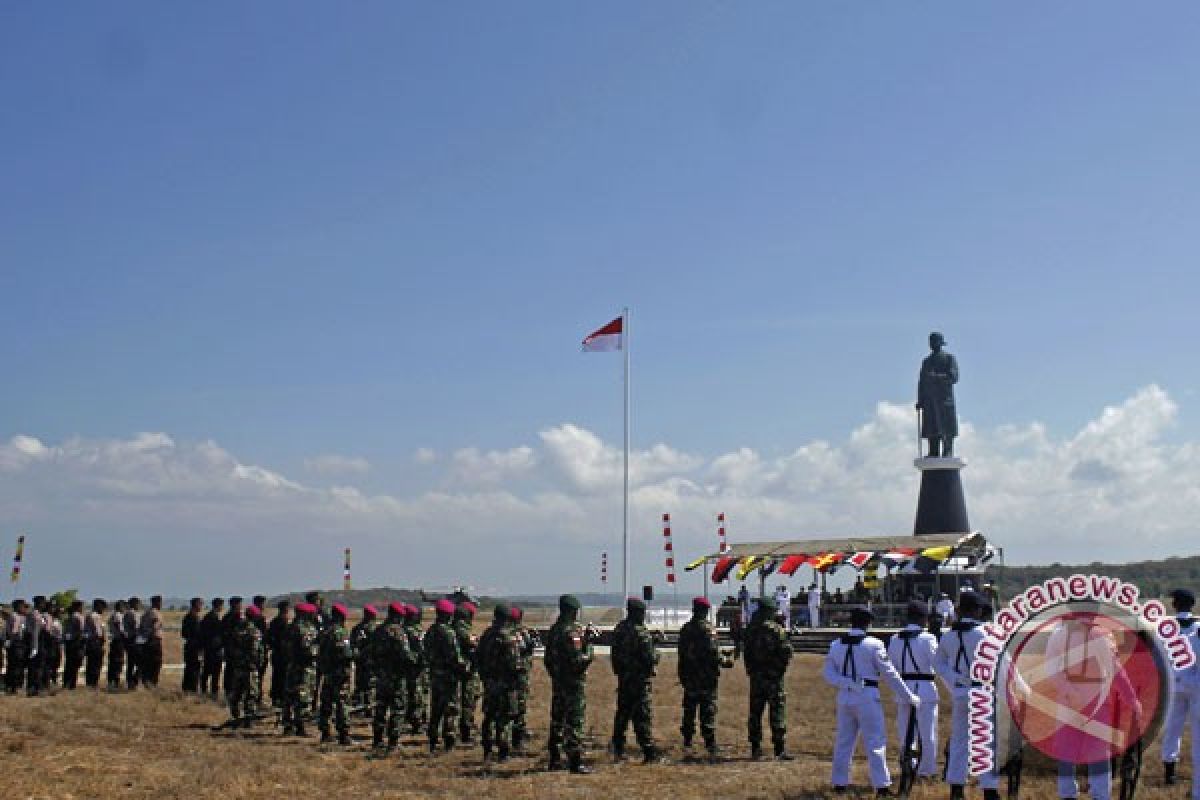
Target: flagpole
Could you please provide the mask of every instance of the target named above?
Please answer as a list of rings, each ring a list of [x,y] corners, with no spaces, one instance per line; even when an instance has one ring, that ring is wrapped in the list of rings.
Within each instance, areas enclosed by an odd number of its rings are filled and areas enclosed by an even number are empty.
[[[622,340],[624,355],[624,444],[623,477],[623,576],[622,587],[624,598],[629,598],[629,463],[630,441],[630,345],[629,308],[625,307],[622,314]]]

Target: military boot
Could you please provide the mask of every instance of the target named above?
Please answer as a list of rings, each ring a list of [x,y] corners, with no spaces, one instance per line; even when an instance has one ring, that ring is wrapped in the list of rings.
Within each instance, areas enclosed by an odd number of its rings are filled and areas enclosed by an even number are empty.
[[[613,739],[610,744],[610,750],[612,754],[614,763],[621,763],[625,761],[625,745],[624,741]]]
[[[951,785],[950,790],[951,788],[950,799],[953,800],[964,800],[965,794],[965,790],[963,785]]]
[[[320,729],[320,737],[319,744],[327,744],[333,742],[333,737],[331,733],[328,729]]]
[[[706,741],[706,749],[709,763],[721,763],[724,759],[724,754],[714,740],[714,741]]]
[[[582,763],[582,756],[578,753],[573,753],[568,755],[569,771],[574,774],[592,774],[592,769]]]
[[[655,746],[653,745],[643,748],[643,765],[663,764],[668,763],[664,753]]]
[[[1000,794],[998,789],[984,789],[984,800],[1000,800]]]
[[[304,738],[308,736],[305,726],[303,721],[297,721],[295,722],[293,735],[300,738]]]
[[[563,764],[560,750],[556,747],[550,746],[549,751],[548,764],[547,769],[550,771],[555,771],[563,769]]]
[[[763,759],[763,751],[760,743],[756,742],[751,742],[751,760],[755,761],[759,761]]]
[[[785,744],[783,741],[776,741],[774,744],[774,755],[776,760],[781,761],[790,761],[795,760],[793,756],[787,752]]]
[[[337,743],[341,746],[352,746],[356,744],[356,742],[350,735],[348,731],[339,731],[337,739]]]
[[[498,754],[497,761],[502,764],[508,762],[510,758],[510,748],[502,744],[498,749]]]
[[[1176,763],[1172,762],[1164,762],[1164,784],[1168,786],[1175,785],[1177,781],[1176,774]]]

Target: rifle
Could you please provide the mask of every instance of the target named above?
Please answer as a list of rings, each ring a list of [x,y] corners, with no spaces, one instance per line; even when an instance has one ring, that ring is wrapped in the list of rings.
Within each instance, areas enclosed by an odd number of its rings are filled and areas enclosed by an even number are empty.
[[[901,773],[898,796],[904,798],[908,797],[914,784],[918,767],[922,758],[923,746],[921,740],[916,707],[910,707],[904,745],[901,754]]]
[[[244,725],[248,727],[254,723],[263,721],[269,718],[274,718],[276,726],[278,725],[280,714],[277,709],[272,712],[268,713],[261,712],[237,718],[231,718],[218,725],[211,728],[212,732],[217,732],[235,729]]]

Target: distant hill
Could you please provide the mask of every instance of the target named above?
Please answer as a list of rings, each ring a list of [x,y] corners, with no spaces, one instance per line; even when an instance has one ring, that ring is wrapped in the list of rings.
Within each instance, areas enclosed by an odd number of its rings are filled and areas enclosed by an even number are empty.
[[[1058,563],[1042,566],[1016,566],[994,567],[987,573],[996,585],[1002,598],[1009,598],[1029,587],[1053,577],[1067,576],[1077,573],[1102,573],[1137,585],[1144,597],[1166,597],[1172,589],[1184,587],[1200,591],[1200,556],[1189,556],[1121,564],[1110,564],[1095,562],[1083,565],[1065,565]]]
[[[417,605],[430,605],[437,600],[448,595],[444,592],[436,592],[417,589],[386,587],[350,589],[318,589],[327,606],[340,602],[351,608],[358,608],[370,603],[381,610],[393,601]],[[545,604],[512,598],[502,598],[486,596],[472,596],[472,600],[485,609],[499,601],[520,602],[529,607]],[[267,603],[272,606],[280,600],[287,599],[293,603],[302,602],[308,590],[272,597]]]

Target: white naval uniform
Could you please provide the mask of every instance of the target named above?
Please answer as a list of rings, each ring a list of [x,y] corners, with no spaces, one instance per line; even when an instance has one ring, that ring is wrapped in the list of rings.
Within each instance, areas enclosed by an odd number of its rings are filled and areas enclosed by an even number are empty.
[[[808,591],[808,604],[810,623],[810,628],[816,629],[819,625],[821,600],[821,593],[819,589],[813,588]]]
[[[790,592],[784,587],[780,587],[775,594],[775,599],[778,611],[783,617],[785,630],[791,631],[791,599]]]
[[[1197,656],[1197,660],[1189,668],[1175,673],[1176,687],[1187,691],[1192,697],[1187,716],[1191,739],[1192,775],[1192,783],[1191,796],[1192,800],[1200,800],[1200,624],[1192,624],[1186,629],[1193,651]]]
[[[948,628],[955,620],[955,609],[953,601],[947,597],[938,601],[935,607],[936,612],[941,618],[943,629]]]
[[[858,737],[862,736],[872,786],[877,789],[889,786],[891,781],[887,763],[887,733],[878,686],[881,675],[890,684],[894,691],[908,702],[920,706],[920,700],[908,688],[888,658],[885,647],[879,639],[866,635],[862,629],[851,628],[847,634],[833,641],[825,662],[823,674],[827,682],[838,689],[836,711],[837,726],[832,765],[832,783],[835,787],[849,785],[851,764]]]
[[[1176,763],[1179,758],[1184,729],[1199,700],[1194,689],[1185,682],[1183,672],[1175,672],[1173,690],[1169,708],[1163,727],[1161,750],[1163,763]],[[1182,630],[1193,636],[1196,631],[1195,617],[1188,611],[1177,614]]]
[[[915,712],[922,750],[921,759],[917,771],[918,777],[936,776],[938,772],[937,728],[939,695],[935,681],[934,662],[937,650],[937,639],[920,625],[908,624],[902,632],[891,637],[887,648],[889,657],[911,691],[920,698],[921,704]],[[896,720],[900,747],[905,743],[912,707],[902,695],[896,695],[897,711]]]
[[[951,630],[944,633],[939,642],[934,662],[936,672],[950,688],[953,700],[951,730],[945,780],[952,785],[966,786],[969,776],[969,754],[970,692],[974,682],[971,676],[971,670],[976,648],[984,636],[977,620],[964,616]],[[998,771],[994,769],[979,776],[979,786],[984,789],[999,789]]]

